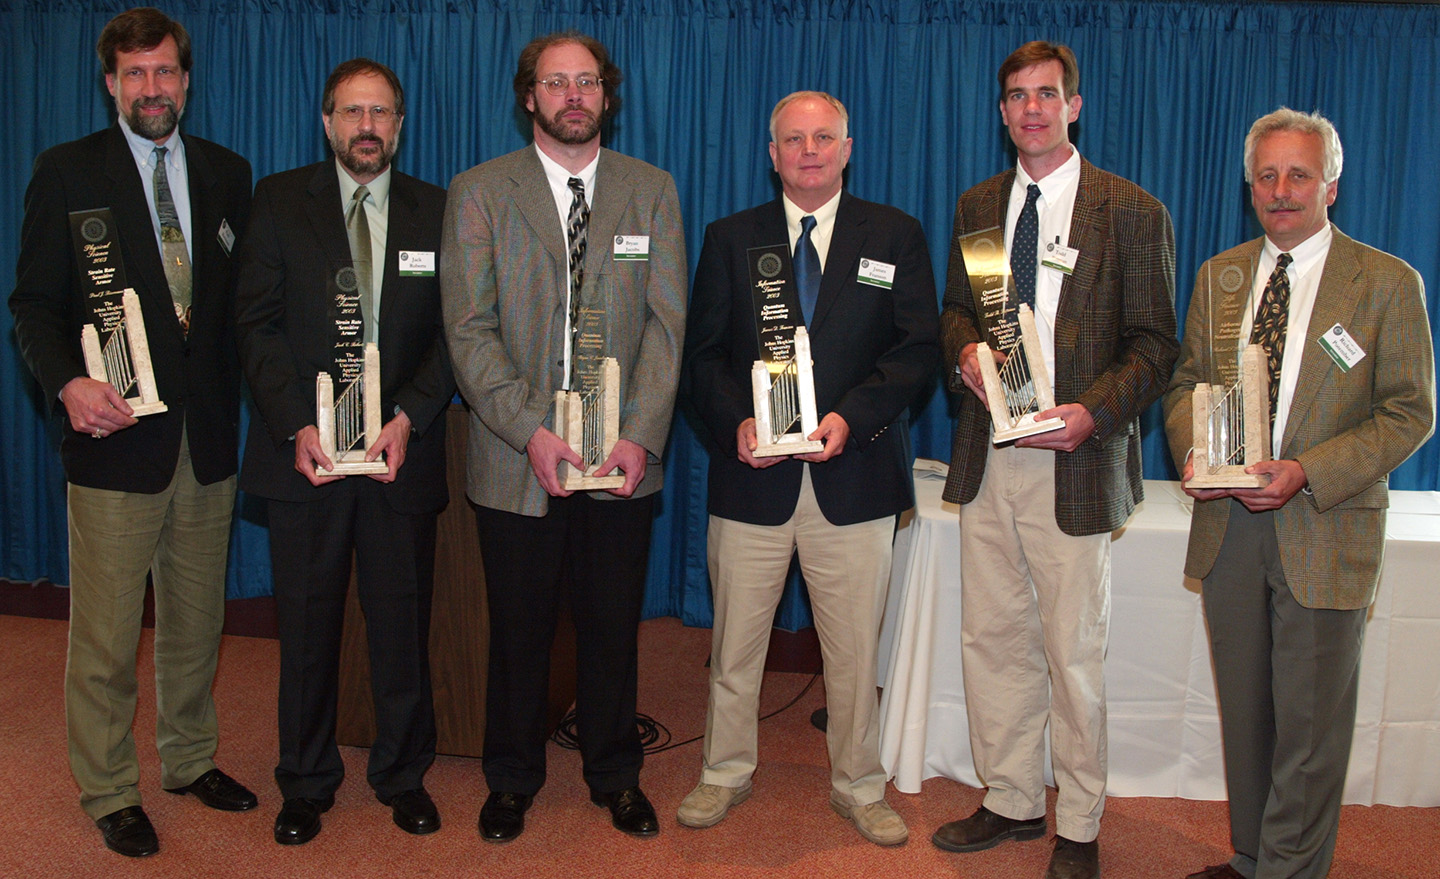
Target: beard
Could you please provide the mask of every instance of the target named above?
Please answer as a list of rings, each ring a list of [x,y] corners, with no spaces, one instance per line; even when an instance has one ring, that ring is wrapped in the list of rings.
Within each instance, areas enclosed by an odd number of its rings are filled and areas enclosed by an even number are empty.
[[[163,96],[136,99],[132,104],[128,113],[124,113],[127,122],[134,133],[152,141],[164,139],[176,130],[182,111],[171,98]],[[153,116],[142,114],[142,108],[164,107],[166,112]]]
[[[344,167],[355,174],[363,176],[378,175],[387,168],[396,151],[398,138],[387,145],[384,139],[374,134],[359,133],[350,138],[348,142],[342,141],[340,135],[331,135],[330,144],[337,158]],[[367,154],[359,152],[357,148],[361,146],[375,145],[379,147],[378,151]]]
[[[577,145],[587,143],[593,140],[599,135],[601,124],[600,119],[585,108],[579,108],[588,116],[584,122],[566,122],[562,117],[575,108],[565,107],[549,118],[537,113],[534,118],[541,129],[558,142],[569,145]]]

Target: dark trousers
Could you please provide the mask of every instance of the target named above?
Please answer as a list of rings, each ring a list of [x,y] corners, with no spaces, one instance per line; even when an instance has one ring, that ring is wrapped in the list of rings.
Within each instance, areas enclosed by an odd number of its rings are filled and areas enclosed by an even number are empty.
[[[597,500],[581,493],[565,498],[550,498],[548,514],[536,518],[476,506],[477,528],[485,571],[490,621],[489,673],[483,767],[490,790],[534,795],[544,784],[549,658],[560,602],[567,601],[575,624],[577,645],[576,718],[585,779],[594,792],[609,793],[637,785],[644,752],[636,729],[637,630],[644,596],[654,497],[624,500]]]
[[[352,549],[356,558],[358,595],[366,623],[377,736],[369,754],[367,778],[380,800],[422,786],[424,773],[434,761],[436,738],[428,661],[428,646],[435,557],[436,514],[398,514],[383,497],[384,485],[359,475],[335,484],[323,499],[300,503],[269,500],[271,554],[281,647],[279,694],[279,761],[274,774],[284,797],[322,798],[335,793],[345,773],[335,740],[339,658]]]
[[[1202,594],[1210,634],[1222,728],[1235,870],[1252,879],[1324,879],[1333,857],[1343,788],[1353,734],[1366,610],[1311,609],[1296,603],[1283,572],[1272,513],[1252,514],[1234,500],[1216,566],[1204,580]]]

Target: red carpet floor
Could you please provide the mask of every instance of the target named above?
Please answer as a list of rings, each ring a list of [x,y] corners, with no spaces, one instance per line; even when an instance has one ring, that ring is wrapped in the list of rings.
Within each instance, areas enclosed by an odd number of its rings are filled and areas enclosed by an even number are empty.
[[[715,828],[696,832],[676,825],[673,811],[698,778],[699,743],[649,756],[642,782],[662,818],[662,833],[654,840],[633,840],[611,829],[606,812],[588,803],[576,753],[550,745],[549,781],[529,814],[526,834],[506,846],[483,844],[474,826],[486,792],[478,759],[440,757],[426,781],[445,822],[440,833],[417,839],[398,830],[364,783],[365,750],[343,748],[348,776],[318,838],[306,845],[287,849],[271,841],[271,824],[281,802],[270,776],[276,753],[275,696],[277,641],[226,637],[216,687],[221,726],[220,766],[260,794],[260,809],[239,815],[213,812],[194,799],[161,792],[153,743],[153,692],[149,630],[141,643],[141,697],[136,726],[144,803],[160,834],[162,851],[138,862],[108,852],[82,810],[67,769],[61,692],[66,623],[0,615],[0,877],[353,877],[700,877],[952,877],[1041,879],[1049,858],[1050,840],[1014,843],[973,855],[950,855],[933,848],[927,837],[939,823],[973,812],[981,793],[946,779],[928,780],[919,796],[891,792],[888,799],[909,824],[913,838],[903,847],[883,850],[865,841],[828,808],[823,736],[807,720],[824,701],[818,684],[790,708],[761,725],[761,763],[752,797]],[[1111,798],[1101,837],[1102,868],[1107,879],[1178,877],[1228,856],[1224,803]],[[1345,807],[1333,879],[1415,879],[1440,875],[1440,809]],[[703,732],[709,629],[686,629],[675,619],[648,621],[641,629],[640,710],[666,725],[677,742]],[[806,686],[809,675],[769,674],[761,710],[779,709]]]

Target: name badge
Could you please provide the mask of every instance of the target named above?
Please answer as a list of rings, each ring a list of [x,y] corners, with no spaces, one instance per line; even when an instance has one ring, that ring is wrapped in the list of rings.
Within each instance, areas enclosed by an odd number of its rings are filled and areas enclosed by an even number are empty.
[[[1342,372],[1347,372],[1356,364],[1366,356],[1364,352],[1345,329],[1337,323],[1318,338],[1318,343]]]
[[[401,277],[411,277],[434,276],[436,272],[435,255],[434,251],[409,251],[401,250],[398,255],[399,263],[399,273]]]
[[[1060,243],[1058,240],[1046,244],[1044,254],[1041,265],[1058,270],[1066,274],[1073,273],[1080,251]]]
[[[221,224],[217,234],[217,240],[225,251],[227,255],[231,254],[236,238],[226,219],[222,218]]]
[[[869,259],[862,258],[859,265],[857,282],[887,289],[892,289],[896,270],[895,265]]]
[[[617,235],[614,240],[613,259],[618,260],[633,260],[648,261],[650,240],[649,235]]]

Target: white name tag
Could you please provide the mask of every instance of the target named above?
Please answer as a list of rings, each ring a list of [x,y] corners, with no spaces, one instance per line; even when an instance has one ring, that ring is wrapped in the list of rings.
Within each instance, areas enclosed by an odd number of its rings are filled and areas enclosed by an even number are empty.
[[[1042,264],[1047,267],[1056,269],[1066,274],[1072,273],[1078,259],[1079,251],[1062,244],[1058,241],[1046,243]]]
[[[1342,372],[1347,372],[1356,364],[1365,357],[1365,353],[1342,326],[1338,323],[1319,337],[1318,342]]]
[[[217,240],[228,255],[231,254],[233,246],[235,242],[235,236],[226,219],[222,218],[221,224],[217,234]]]
[[[617,235],[614,240],[613,259],[618,260],[648,260],[649,255],[650,237],[646,235]]]
[[[401,250],[398,255],[399,263],[399,273],[401,277],[431,276],[435,275],[436,269],[435,253],[431,251],[407,251]]]
[[[892,289],[896,270],[895,265],[869,259],[861,258],[857,278],[857,282],[887,289]]]

